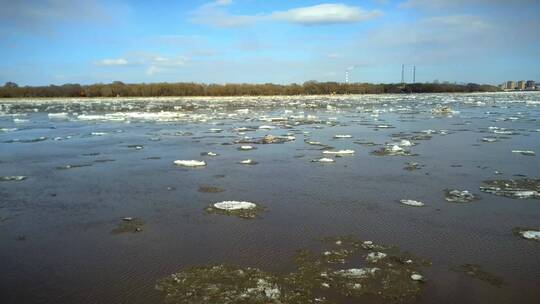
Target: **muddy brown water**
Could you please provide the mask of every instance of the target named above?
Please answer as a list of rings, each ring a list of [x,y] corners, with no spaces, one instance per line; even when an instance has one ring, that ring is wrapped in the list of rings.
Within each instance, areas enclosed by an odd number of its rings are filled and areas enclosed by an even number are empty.
[[[540,179],[540,93],[518,94],[490,94],[369,97],[376,102],[365,105],[361,96],[350,100],[346,106],[334,101],[322,102],[318,108],[299,108],[297,104],[284,102],[277,107],[255,108],[247,116],[229,108],[223,108],[223,113],[236,114],[228,117],[201,107],[200,112],[209,115],[206,121],[183,120],[163,122],[153,120],[109,121],[82,121],[72,112],[67,120],[48,119],[46,107],[30,102],[1,101],[0,132],[0,176],[25,175],[26,180],[0,182],[0,303],[162,303],[162,295],[154,288],[157,280],[188,267],[223,263],[256,267],[277,273],[292,271],[292,257],[298,249],[319,247],[321,237],[347,235],[395,246],[434,262],[423,273],[427,280],[420,303],[540,303],[540,242],[522,240],[511,232],[514,227],[540,227],[540,199],[519,200],[482,193],[479,188],[484,180],[515,178],[515,174]],[[381,146],[365,147],[353,141],[393,142],[391,135],[399,132],[412,133],[430,129],[436,131],[430,140],[418,140],[412,150],[417,156],[377,156],[369,153]],[[223,200],[244,200],[259,203],[266,209],[258,219],[249,220],[203,212],[208,205]],[[244,136],[284,135],[293,132],[296,140],[281,144],[255,145],[257,150],[239,151],[234,141]],[[505,286],[497,287],[451,270],[463,264],[475,264],[505,280]],[[310,161],[324,156],[319,147],[306,144],[308,138],[339,149],[355,149],[355,155],[335,158],[335,163],[325,164]],[[323,122],[286,127],[277,122],[260,121],[261,116],[275,117],[297,115],[315,115]],[[482,198],[467,204],[448,203],[444,199],[444,189],[469,190]],[[145,223],[140,233],[110,234],[124,217],[142,218]],[[205,168],[181,168],[172,163],[178,159],[206,160]],[[432,115],[431,110],[436,103],[445,103],[458,112],[450,116]],[[237,134],[234,127],[272,125],[275,129]],[[400,198],[423,201],[427,207],[417,208],[399,205]],[[200,193],[199,186],[218,187],[226,191],[216,193]],[[403,170],[407,162],[417,162],[425,167],[414,171]],[[489,127],[512,129],[515,135],[495,134]],[[536,151],[537,156],[527,156],[510,152],[515,149]],[[14,139],[31,139],[46,136],[47,140],[32,142],[10,142]],[[91,113],[113,113],[116,108],[104,106]],[[248,158],[258,162],[255,166],[242,165],[237,162]],[[492,136],[500,136],[499,142],[487,143],[480,139]],[[333,139],[335,134],[350,134],[353,138]],[[69,164],[84,166],[61,170],[55,169]],[[219,153],[213,157],[199,155],[208,151]],[[222,133],[209,133],[210,128],[222,128]],[[91,132],[106,132],[101,136],[92,136]],[[395,128],[374,128],[384,124]],[[376,118],[371,110],[381,111]],[[17,123],[14,118],[29,119]],[[139,144],[143,149],[129,148]],[[183,136],[175,132],[191,132]]]

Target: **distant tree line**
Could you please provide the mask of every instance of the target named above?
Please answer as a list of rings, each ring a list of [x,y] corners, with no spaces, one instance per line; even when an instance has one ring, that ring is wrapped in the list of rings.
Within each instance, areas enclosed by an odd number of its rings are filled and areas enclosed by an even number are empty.
[[[244,96],[297,95],[349,94],[414,93],[472,92],[487,92],[500,91],[498,87],[471,83],[467,84],[433,83],[393,84],[347,83],[309,81],[302,84],[294,84],[282,85],[269,83],[265,84],[210,84],[188,83],[175,83],[125,84],[119,81],[108,84],[96,84],[88,85],[72,84],[41,86],[32,87],[28,86],[21,87],[12,82],[6,83],[0,90],[0,97],[6,98],[15,97],[136,97],[173,96]]]

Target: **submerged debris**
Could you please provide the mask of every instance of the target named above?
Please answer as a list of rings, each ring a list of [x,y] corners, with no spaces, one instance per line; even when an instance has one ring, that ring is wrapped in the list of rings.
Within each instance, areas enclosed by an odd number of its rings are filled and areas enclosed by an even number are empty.
[[[500,287],[504,285],[504,281],[499,277],[495,275],[485,271],[481,269],[481,266],[473,264],[464,264],[457,268],[452,269],[455,271],[464,273],[474,278],[478,279],[496,287]]]
[[[11,181],[22,181],[26,179],[28,177],[24,176],[0,176],[0,182]]]
[[[540,229],[537,228],[517,227],[513,229],[514,234],[515,234],[527,240],[531,240],[540,241]]]
[[[426,205],[424,203],[419,201],[406,199],[402,199],[401,201],[400,199],[400,203],[406,205],[416,207],[422,207]]]
[[[480,199],[472,193],[466,190],[460,190],[454,189],[452,190],[446,189],[444,190],[445,194],[445,198],[448,202],[461,203],[469,203],[475,200],[476,200]]]
[[[222,201],[214,204],[206,208],[205,211],[209,213],[216,213],[220,214],[237,216],[241,218],[248,219],[253,219],[257,217],[264,209],[264,208],[255,203],[244,201]]]
[[[369,301],[395,303],[414,303],[420,297],[425,285],[425,278],[420,272],[420,268],[431,264],[409,254],[400,252],[397,248],[377,245],[370,241],[362,241],[349,237],[333,238],[321,255],[304,249],[295,256],[296,271],[286,274],[276,274],[250,267],[242,268],[234,266],[222,265],[195,267],[184,270],[159,281],[156,288],[164,293],[166,303],[233,304],[239,303],[252,304],[314,304],[318,303],[333,304],[342,303],[344,297],[354,302]],[[350,265],[350,268],[342,268],[343,264]]]
[[[207,165],[205,161],[193,160],[175,160],[174,163],[175,165],[187,167],[202,167]]]
[[[480,187],[480,190],[484,192],[496,195],[519,199],[524,199],[531,198],[540,199],[540,179],[534,179],[522,178],[524,179],[510,180],[492,180],[484,181],[485,187]]]
[[[143,219],[138,218],[126,217],[121,221],[116,228],[111,231],[111,234],[132,233],[141,232],[143,227],[145,223]]]
[[[225,191],[226,190],[217,187],[211,186],[200,186],[198,191],[204,193],[220,193]]]

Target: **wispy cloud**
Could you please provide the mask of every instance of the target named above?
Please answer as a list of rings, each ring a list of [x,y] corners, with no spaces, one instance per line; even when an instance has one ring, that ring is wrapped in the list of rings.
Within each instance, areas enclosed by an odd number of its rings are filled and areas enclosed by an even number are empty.
[[[280,12],[275,12],[270,15],[271,19],[303,25],[318,25],[344,23],[353,23],[365,21],[381,16],[383,13],[377,10],[368,11],[359,7],[342,4],[321,4],[313,6],[298,8]]]
[[[102,66],[125,66],[129,64],[128,60],[127,60],[123,58],[119,58],[115,59],[104,59],[97,62],[96,64]]]
[[[324,25],[344,23],[356,23],[365,21],[382,16],[382,12],[378,10],[366,10],[358,6],[354,6],[338,3],[330,3],[304,7],[301,7],[283,11],[277,11],[269,13],[263,13],[252,15],[244,15],[232,14],[224,7],[232,5],[232,1],[217,1],[202,6],[192,13],[192,21],[196,23],[225,28],[242,27],[252,25],[257,22],[264,21],[286,22],[288,23],[307,26],[314,25]],[[217,2],[225,2],[220,4]]]
[[[510,1],[506,0],[408,0],[401,3],[399,7],[406,8],[419,8],[438,9],[452,7],[459,7],[475,5],[498,5],[517,6],[521,4],[532,3],[538,2],[535,0],[514,0]]]

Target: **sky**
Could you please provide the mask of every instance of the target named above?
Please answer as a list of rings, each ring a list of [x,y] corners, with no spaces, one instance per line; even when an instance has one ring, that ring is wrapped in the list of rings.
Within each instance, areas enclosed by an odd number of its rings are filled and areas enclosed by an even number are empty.
[[[412,68],[416,66],[416,82],[448,81],[498,84],[508,80],[540,80],[540,0],[408,0],[322,1],[300,0],[291,1],[257,0],[130,1],[124,0],[0,0],[0,83],[11,81],[21,85],[42,85],[72,83],[86,84],[119,81],[128,83],[176,82],[226,83],[302,83],[310,80],[343,82],[348,70],[351,82],[394,83],[401,81],[401,65],[405,64],[405,81],[412,82]]]

